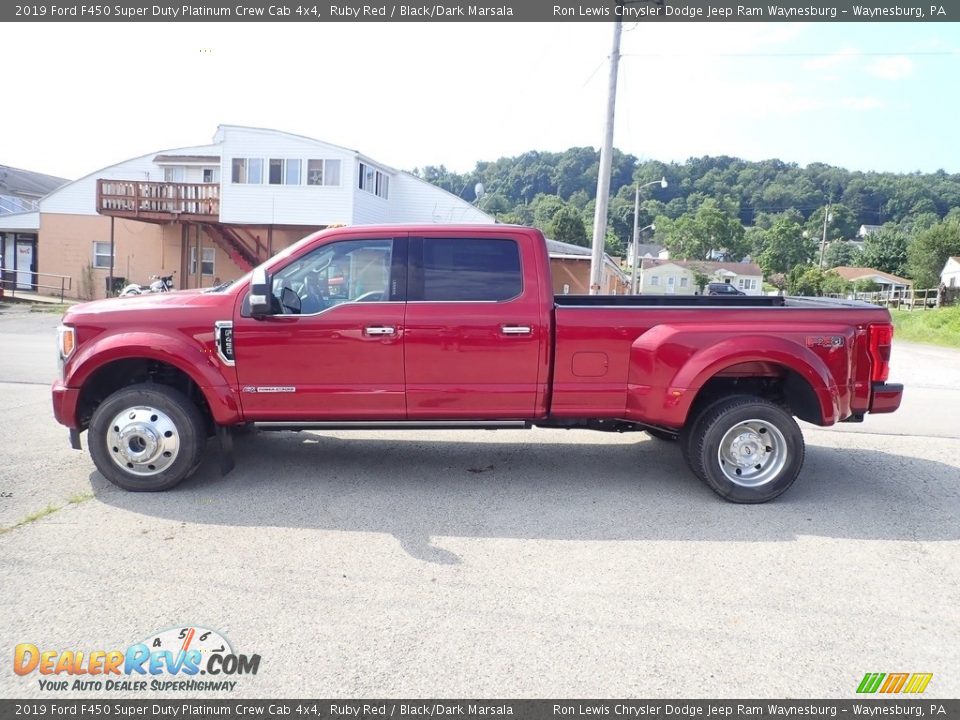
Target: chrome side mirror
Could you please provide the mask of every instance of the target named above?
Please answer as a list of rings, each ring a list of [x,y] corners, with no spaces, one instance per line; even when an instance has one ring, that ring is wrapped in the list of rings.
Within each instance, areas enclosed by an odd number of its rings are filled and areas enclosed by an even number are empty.
[[[261,318],[270,315],[271,311],[271,302],[272,290],[269,276],[262,267],[258,267],[253,271],[250,289],[249,301],[250,315],[256,318]]]

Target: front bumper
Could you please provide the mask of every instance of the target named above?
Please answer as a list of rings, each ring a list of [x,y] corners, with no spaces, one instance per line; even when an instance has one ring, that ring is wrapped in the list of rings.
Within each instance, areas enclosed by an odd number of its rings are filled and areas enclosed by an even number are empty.
[[[80,390],[63,385],[62,381],[58,380],[53,383],[52,390],[52,400],[54,416],[57,422],[73,430],[79,430],[79,422],[77,416],[77,409],[79,400]]]
[[[870,413],[890,413],[896,411],[899,407],[901,403],[903,391],[903,384],[897,384],[877,383],[872,386],[872,393],[870,409]]]

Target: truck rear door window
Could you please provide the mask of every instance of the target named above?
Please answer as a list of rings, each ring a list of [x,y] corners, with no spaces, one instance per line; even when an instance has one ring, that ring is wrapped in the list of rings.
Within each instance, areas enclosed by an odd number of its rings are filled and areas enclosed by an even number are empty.
[[[522,279],[519,250],[515,241],[505,239],[435,238],[424,238],[422,256],[422,301],[499,301],[508,300],[522,294]]]

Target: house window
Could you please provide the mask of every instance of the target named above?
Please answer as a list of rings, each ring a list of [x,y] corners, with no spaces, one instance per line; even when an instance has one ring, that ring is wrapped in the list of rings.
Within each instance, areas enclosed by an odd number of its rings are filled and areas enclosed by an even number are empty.
[[[659,276],[657,275],[652,275],[650,279],[650,282],[651,286],[659,286]]]
[[[172,167],[164,167],[164,178],[165,182],[170,182],[181,183],[185,182],[186,176],[186,168],[182,166],[176,166]]]
[[[738,278],[738,288],[742,290],[743,289],[745,289],[745,279],[743,278]]]
[[[93,244],[93,268],[110,269],[111,265],[110,243],[95,241]]]
[[[320,159],[309,159],[307,162],[307,185],[340,186],[340,160]]]
[[[216,167],[217,168],[203,168],[203,178],[202,183],[218,183],[220,179],[220,168]]]
[[[232,161],[232,182],[238,184],[260,184],[262,181],[263,160],[259,158],[234,158]]]
[[[681,277],[680,280],[680,286],[681,288],[685,288],[689,286],[689,278],[687,277]]]
[[[290,185],[299,185],[301,182],[301,161],[298,159],[289,159],[285,161],[284,168],[284,183]]]
[[[359,179],[358,184],[359,188],[385,199],[388,197],[389,176],[385,173],[366,163],[359,163]]]
[[[201,274],[205,276],[213,276],[215,273],[215,248],[211,247],[202,247],[202,251]],[[196,263],[196,252],[197,248],[191,245],[190,252],[190,274],[195,275],[197,270]]]
[[[300,171],[301,161],[298,159],[270,159],[269,164],[269,184],[275,184],[300,185]]]

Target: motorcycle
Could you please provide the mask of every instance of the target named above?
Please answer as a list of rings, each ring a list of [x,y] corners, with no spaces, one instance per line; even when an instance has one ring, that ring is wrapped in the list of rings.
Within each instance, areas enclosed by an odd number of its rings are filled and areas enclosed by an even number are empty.
[[[122,297],[146,294],[151,293],[162,293],[174,291],[173,274],[165,276],[153,275],[150,278],[152,282],[148,286],[135,283],[128,284],[120,291],[119,296]]]

